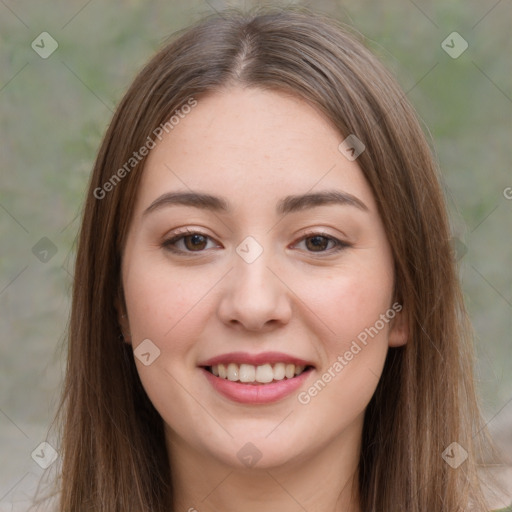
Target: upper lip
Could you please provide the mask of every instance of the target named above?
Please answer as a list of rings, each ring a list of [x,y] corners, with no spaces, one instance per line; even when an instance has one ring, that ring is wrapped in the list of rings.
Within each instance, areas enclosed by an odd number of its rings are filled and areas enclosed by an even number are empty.
[[[256,366],[265,364],[266,363],[286,363],[305,366],[315,366],[311,362],[285,353],[277,352],[264,352],[256,354],[252,354],[244,352],[232,352],[213,357],[198,364],[198,366],[205,367],[221,364],[227,364],[231,363],[242,364],[248,364]]]

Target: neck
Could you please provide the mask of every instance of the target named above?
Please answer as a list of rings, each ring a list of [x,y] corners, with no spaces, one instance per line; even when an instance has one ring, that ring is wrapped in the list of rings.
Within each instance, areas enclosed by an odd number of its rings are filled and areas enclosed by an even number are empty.
[[[359,460],[361,425],[352,425],[349,430],[311,454],[301,456],[301,460],[289,461],[279,466],[243,468],[233,466],[197,450],[168,430],[167,434],[174,493],[174,510],[181,512],[212,512],[220,510],[224,512],[259,512],[263,510],[277,510],[284,512],[303,510],[310,512],[360,512],[357,473]]]

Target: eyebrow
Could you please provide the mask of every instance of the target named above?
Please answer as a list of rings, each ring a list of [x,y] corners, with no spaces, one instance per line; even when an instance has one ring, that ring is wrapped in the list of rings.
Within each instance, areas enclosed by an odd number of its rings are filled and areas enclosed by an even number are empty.
[[[368,207],[357,197],[349,193],[335,190],[308,193],[300,195],[293,195],[287,196],[279,201],[276,208],[276,213],[281,216],[306,209],[316,207],[328,205],[342,205],[352,206],[364,211],[369,211]],[[170,192],[162,195],[155,199],[143,213],[144,216],[163,207],[179,205],[192,207],[222,213],[231,213],[232,209],[224,198],[197,192]]]

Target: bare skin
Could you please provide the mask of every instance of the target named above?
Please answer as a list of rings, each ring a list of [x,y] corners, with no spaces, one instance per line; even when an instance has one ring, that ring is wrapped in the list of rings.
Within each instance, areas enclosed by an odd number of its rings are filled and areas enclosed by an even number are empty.
[[[364,412],[376,388],[389,347],[406,344],[407,330],[402,312],[397,313],[350,358],[354,340],[392,307],[394,274],[391,250],[371,190],[356,161],[350,161],[337,149],[343,138],[322,115],[302,100],[284,94],[252,88],[236,87],[198,99],[198,104],[150,153],[144,171],[123,256],[123,283],[127,310],[123,323],[128,341],[135,347],[148,338],[161,354],[148,366],[136,359],[139,375],[151,401],[164,419],[175,492],[176,511],[257,511],[360,512],[357,493],[357,472]],[[314,366],[299,390],[275,402],[263,404],[238,403],[214,390],[199,363],[229,352],[261,353],[278,351],[309,361]],[[340,191],[356,200],[307,207],[281,215],[275,209],[285,196]],[[219,211],[162,201],[146,211],[164,193],[193,191],[223,198],[231,210]],[[249,264],[236,249],[250,235],[263,252]],[[320,391],[308,391],[326,372],[332,376]],[[239,453],[244,447],[260,460],[251,466]],[[340,356],[346,364],[334,367]]]

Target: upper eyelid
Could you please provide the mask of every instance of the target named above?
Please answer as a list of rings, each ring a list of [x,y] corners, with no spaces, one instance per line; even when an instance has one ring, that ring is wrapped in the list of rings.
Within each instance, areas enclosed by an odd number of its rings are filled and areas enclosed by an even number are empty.
[[[326,238],[336,244],[334,248],[338,247],[349,246],[352,244],[335,236],[329,234],[321,229],[317,230],[310,230],[300,235],[293,243],[294,245],[308,238],[319,236]],[[213,237],[199,230],[192,230],[187,228],[183,231],[173,233],[170,237],[165,239],[163,243],[165,245],[169,244],[169,242],[176,242],[188,236],[196,235],[200,235],[213,241],[218,244],[219,242]],[[178,249],[178,251],[185,252],[192,254],[196,251],[183,251]],[[327,252],[329,251],[321,251],[318,253]],[[314,254],[314,250],[310,253]],[[199,253],[204,251],[197,251]]]

